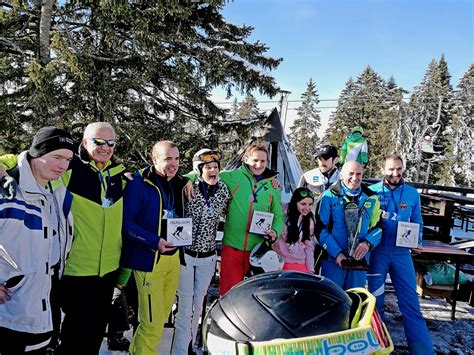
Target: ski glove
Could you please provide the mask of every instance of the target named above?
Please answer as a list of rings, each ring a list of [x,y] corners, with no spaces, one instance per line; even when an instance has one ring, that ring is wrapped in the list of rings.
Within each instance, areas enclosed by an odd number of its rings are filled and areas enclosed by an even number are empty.
[[[4,176],[1,180],[0,187],[0,197],[5,197],[8,199],[12,199],[16,196],[17,184],[16,180],[12,177],[8,176]]]

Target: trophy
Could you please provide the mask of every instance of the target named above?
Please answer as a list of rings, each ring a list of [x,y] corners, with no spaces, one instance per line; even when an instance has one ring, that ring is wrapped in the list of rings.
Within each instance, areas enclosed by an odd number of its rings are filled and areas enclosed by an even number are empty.
[[[14,260],[9,254],[2,244],[0,244],[0,258],[1,258],[9,264],[14,270],[19,271],[21,272],[18,266]],[[24,277],[24,275],[16,275],[3,282],[3,285],[7,288],[11,288],[16,286]]]
[[[347,232],[348,240],[348,248],[349,254],[347,258],[341,262],[343,269],[354,270],[368,270],[368,265],[365,258],[359,259],[354,259],[354,253],[358,243],[358,238],[360,231],[362,220],[362,215],[365,209],[363,206],[360,212],[357,204],[353,202],[350,202],[345,206],[344,211],[345,223]]]

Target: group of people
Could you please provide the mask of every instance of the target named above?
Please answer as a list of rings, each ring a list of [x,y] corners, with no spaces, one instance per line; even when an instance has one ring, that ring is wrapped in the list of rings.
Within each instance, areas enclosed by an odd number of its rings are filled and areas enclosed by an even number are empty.
[[[132,271],[137,289],[139,322],[129,348],[130,354],[155,354],[176,294],[178,303],[171,354],[185,354],[196,349],[198,328],[204,299],[216,267],[216,233],[220,221],[225,218],[220,270],[220,295],[224,295],[247,275],[250,267],[250,254],[257,244],[265,239],[284,260],[283,269],[315,273],[315,247],[323,248],[328,256],[322,262],[321,274],[345,289],[366,286],[377,298],[377,308],[382,316],[385,278],[389,271],[399,301],[410,351],[417,354],[433,354],[430,337],[420,310],[416,291],[415,274],[409,249],[395,246],[397,222],[409,221],[422,225],[419,196],[416,190],[403,182],[403,161],[398,155],[388,155],[382,163],[383,181],[368,188],[362,184],[363,168],[359,161],[347,160],[339,171],[336,167],[338,155],[336,146],[324,145],[317,154],[318,168],[304,173],[284,213],[277,173],[267,167],[269,152],[263,141],[250,145],[243,155],[241,168],[221,172],[222,155],[219,151],[205,148],[193,156],[193,171],[185,175],[179,174],[180,153],[177,145],[169,140],[154,143],[151,153],[152,163],[133,175],[112,160],[116,139],[114,128],[106,122],[94,122],[86,127],[78,149],[67,131],[47,126],[37,132],[29,149],[18,156],[10,155],[0,157],[3,196],[0,203],[0,354],[43,353],[52,339],[59,339],[58,353],[98,354],[103,339],[116,286],[124,287]],[[192,240],[188,245],[177,247],[169,242],[172,224],[192,220]],[[254,212],[264,212],[271,215],[271,223],[260,233],[250,233]],[[347,210],[355,217],[355,241],[352,246],[348,241]],[[348,259],[367,261],[368,271],[344,267]]]
[[[386,155],[381,162],[382,181],[367,187],[362,183],[363,165],[367,163],[367,156],[362,150],[357,154],[352,154],[352,160],[348,160],[348,154],[340,172],[337,168],[338,158],[337,148],[331,145],[323,145],[317,154],[318,167],[303,174],[299,184],[313,191],[317,197],[318,205],[316,215],[317,226],[320,231],[318,239],[320,246],[328,253],[322,262],[321,275],[327,277],[344,289],[367,286],[369,291],[376,297],[376,307],[380,316],[384,316],[385,281],[388,273],[394,288],[400,309],[409,350],[411,354],[434,354],[430,335],[421,311],[416,289],[416,277],[410,249],[397,245],[397,232],[400,222],[409,222],[419,225],[418,245],[422,245],[423,219],[422,221],[420,196],[416,189],[404,182],[403,176],[404,166],[403,159],[397,154]],[[347,211],[354,204],[357,237],[353,245],[349,245],[350,240]],[[349,258],[366,261],[366,268],[344,267],[344,262]],[[360,139],[362,129],[357,126],[352,130],[355,137],[348,140]]]

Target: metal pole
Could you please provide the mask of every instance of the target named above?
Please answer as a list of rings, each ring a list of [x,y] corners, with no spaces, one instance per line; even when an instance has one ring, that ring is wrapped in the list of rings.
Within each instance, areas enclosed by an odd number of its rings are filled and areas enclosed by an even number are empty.
[[[291,92],[286,90],[280,90],[279,92],[281,93],[280,104],[280,110],[279,115],[280,113],[280,119],[283,119],[283,127],[285,130],[286,124],[286,117],[288,105],[287,99],[289,94],[291,94]],[[283,112],[283,107],[285,104],[285,112]]]

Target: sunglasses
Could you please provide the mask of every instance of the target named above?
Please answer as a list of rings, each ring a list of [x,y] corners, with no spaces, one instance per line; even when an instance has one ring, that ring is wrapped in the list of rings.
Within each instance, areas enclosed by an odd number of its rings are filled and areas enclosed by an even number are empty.
[[[222,160],[222,154],[218,151],[213,151],[211,152],[207,152],[200,155],[199,156],[199,160],[205,163],[214,161],[219,162]]]
[[[299,190],[299,195],[304,198],[309,197],[314,199],[315,198],[315,194],[312,191],[308,190],[301,190],[300,192]]]
[[[97,138],[87,138],[91,141],[97,146],[102,146],[107,145],[107,146],[112,148],[115,147],[116,143],[116,141],[115,139],[105,140],[107,139]]]

